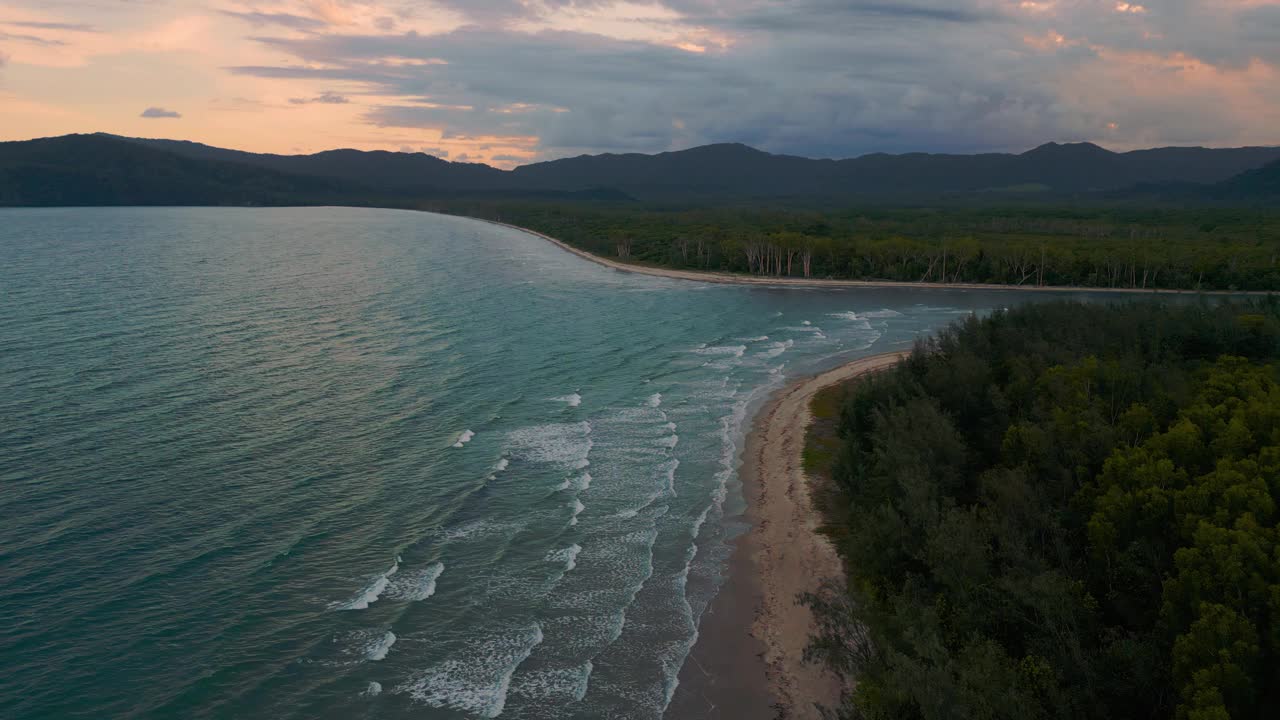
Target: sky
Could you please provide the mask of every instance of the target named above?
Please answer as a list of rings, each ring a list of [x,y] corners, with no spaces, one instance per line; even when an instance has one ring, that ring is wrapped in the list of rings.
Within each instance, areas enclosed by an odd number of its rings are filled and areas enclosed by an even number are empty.
[[[305,153],[340,147],[423,152],[456,161],[485,162],[502,167],[585,153],[667,151],[716,142],[742,142],[771,152],[837,158],[873,153],[1023,151],[1047,141],[1091,141],[1116,150],[1169,145],[1280,145],[1280,0],[940,0],[263,0],[0,0],[0,141],[98,130],[133,136],[178,138],[258,152]]]

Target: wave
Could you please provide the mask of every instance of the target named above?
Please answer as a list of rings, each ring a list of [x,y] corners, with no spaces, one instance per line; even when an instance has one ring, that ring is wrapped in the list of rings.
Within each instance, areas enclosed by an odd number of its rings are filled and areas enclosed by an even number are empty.
[[[545,558],[547,562],[562,562],[565,564],[564,571],[566,573],[572,570],[576,567],[576,558],[583,548],[579,544],[574,544],[569,547],[548,552]]]
[[[577,423],[556,423],[519,428],[510,432],[508,437],[513,455],[528,461],[565,465],[573,467],[584,467],[593,444],[590,437],[591,429],[590,423],[585,421]]]
[[[366,648],[366,658],[372,661],[381,661],[386,657],[390,649],[397,639],[393,632],[388,631],[376,641]]]
[[[648,397],[645,403],[650,407],[656,408],[660,406],[662,402],[662,393],[655,393]]]
[[[760,342],[769,340],[769,336],[765,335],[765,336],[752,337],[744,338],[738,338],[743,342],[751,343],[756,342]]]
[[[672,435],[662,437],[657,439],[654,444],[660,447],[664,447],[668,449],[672,449],[679,443],[679,435],[673,433]]]
[[[461,448],[473,438],[474,438],[475,434],[472,430],[468,429],[462,432],[452,447]]]
[[[664,464],[663,468],[666,478],[666,490],[672,498],[676,496],[675,477],[676,471],[680,464],[680,460],[673,459]]]
[[[503,457],[496,463],[492,470],[493,473],[496,473],[504,471],[509,467],[509,458]]]
[[[340,610],[354,610],[367,609],[371,603],[376,602],[389,585],[390,579],[399,569],[400,557],[396,556],[395,562],[388,570],[377,576],[355,597],[347,602],[336,605],[333,609]]]
[[[769,349],[757,353],[756,357],[768,359],[776,358],[794,346],[794,340],[788,340],[781,342],[775,342],[770,345]]]
[[[551,398],[552,401],[561,402],[570,407],[577,407],[581,405],[582,397],[580,394],[575,392],[569,395],[559,397]]]
[[[438,708],[455,710],[484,718],[495,718],[503,712],[514,673],[544,639],[541,625],[534,623],[507,635],[499,635],[477,642],[470,642],[463,654],[440,663],[416,675],[402,690],[414,700]]]
[[[589,660],[576,666],[558,667],[545,667],[522,673],[513,680],[511,693],[519,697],[530,700],[542,707],[550,707],[571,702],[579,702],[585,697],[593,669],[593,663]]]
[[[590,473],[584,473],[573,480],[573,488],[580,492],[589,488],[593,479]]]
[[[572,526],[578,524],[578,516],[585,508],[582,502],[576,498],[570,506],[573,510],[569,524]]]
[[[726,345],[724,346],[705,346],[691,350],[694,354],[710,356],[723,356],[742,357],[747,349],[745,345]]]
[[[443,563],[437,562],[415,571],[400,573],[392,583],[387,594],[394,599],[408,601],[421,601],[430,597],[435,593],[437,581],[444,569]]]
[[[455,527],[447,528],[441,531],[443,538],[448,541],[453,541],[469,539],[475,537],[486,537],[498,534],[512,534],[522,528],[521,524],[513,522],[500,522],[481,519],[483,520],[474,520]]]
[[[363,696],[373,697],[379,695],[382,691],[382,685],[375,681],[369,681],[365,690],[360,694]]]

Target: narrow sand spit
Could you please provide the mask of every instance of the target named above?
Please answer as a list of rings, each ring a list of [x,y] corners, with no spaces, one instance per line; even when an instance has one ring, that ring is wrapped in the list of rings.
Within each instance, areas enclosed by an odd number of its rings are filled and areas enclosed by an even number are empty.
[[[1228,295],[1272,295],[1267,291],[1208,291],[1165,289],[1014,285],[985,283],[948,283],[875,280],[851,280],[785,277],[762,277],[720,272],[686,270],[625,263],[591,253],[539,232],[511,224],[480,218],[472,218],[493,224],[521,231],[539,237],[583,258],[619,271],[669,278],[703,282],[781,287],[824,288],[938,288],[968,290],[984,290],[1145,294]]]
[[[815,629],[810,610],[796,602],[798,594],[817,590],[824,579],[843,576],[842,564],[834,546],[818,530],[822,521],[812,499],[802,460],[807,429],[812,421],[810,406],[815,394],[824,388],[891,367],[910,353],[901,351],[863,358],[782,389],[761,411],[747,441],[743,467],[744,485],[753,526],[742,549],[750,553],[756,567],[762,599],[750,633],[763,642],[767,682],[783,715],[788,718],[820,718],[814,703],[836,707],[843,687],[839,679],[821,667],[803,662],[803,651]]]

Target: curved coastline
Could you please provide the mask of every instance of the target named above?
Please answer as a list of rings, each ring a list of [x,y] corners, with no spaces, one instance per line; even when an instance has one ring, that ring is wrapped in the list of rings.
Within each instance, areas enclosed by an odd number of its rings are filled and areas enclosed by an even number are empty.
[[[740,473],[750,529],[737,539],[727,582],[701,621],[699,640],[681,673],[682,701],[672,708],[674,718],[821,719],[817,706],[838,707],[844,686],[841,680],[821,666],[803,661],[804,649],[815,630],[811,611],[796,601],[801,593],[817,591],[824,580],[843,578],[843,564],[834,546],[818,531],[822,519],[814,503],[802,459],[814,396],[825,388],[890,368],[909,355],[911,351],[897,351],[860,358],[819,374],[797,379],[773,393],[756,415],[746,441]]]
[[[499,221],[480,218],[470,218],[524,232],[545,240],[571,253],[590,261],[618,271],[675,279],[714,283],[780,287],[840,289],[845,288],[894,288],[1005,291],[1060,293],[1109,293],[1135,295],[1193,295],[1268,296],[1275,293],[1265,291],[1193,290],[1158,288],[1115,288],[1053,285],[1035,286],[988,283],[947,283],[880,280],[860,280],[753,276],[720,272],[686,270],[625,263],[588,252],[546,234],[527,228]]]

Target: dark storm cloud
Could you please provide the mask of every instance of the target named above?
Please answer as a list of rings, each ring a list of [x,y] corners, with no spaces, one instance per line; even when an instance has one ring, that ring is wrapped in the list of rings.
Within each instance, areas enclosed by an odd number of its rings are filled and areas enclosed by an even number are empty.
[[[908,3],[821,0],[717,2],[713,0],[673,0],[667,6],[686,14],[683,20],[655,24],[706,42],[710,52],[696,53],[661,44],[564,31],[516,32],[507,27],[512,18],[530,18],[533,6],[496,0],[453,4],[478,22],[446,34],[330,34],[260,40],[298,63],[231,68],[241,75],[363,83],[371,95],[400,99],[371,106],[364,118],[382,127],[437,128],[452,136],[536,136],[545,155],[598,151],[652,151],[716,141],[743,141],[772,151],[821,156],[845,156],[874,151],[967,151],[1024,149],[1045,141],[1139,137],[1176,142],[1207,142],[1252,128],[1219,98],[1157,94],[1151,87],[1126,87],[1125,63],[1176,88],[1188,78],[1189,66],[1141,59],[1186,56],[1241,69],[1256,60],[1277,63],[1280,44],[1272,30],[1280,21],[1279,7],[1231,8],[1200,0],[1178,0],[1138,13],[1121,13],[1114,2],[1056,2],[1047,11],[996,0],[918,0]],[[710,33],[731,39],[725,50],[699,38]],[[552,3],[600,9],[609,3]]]

